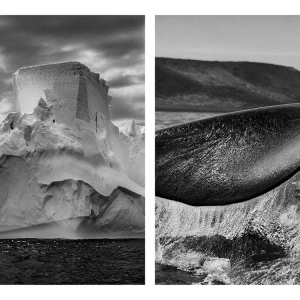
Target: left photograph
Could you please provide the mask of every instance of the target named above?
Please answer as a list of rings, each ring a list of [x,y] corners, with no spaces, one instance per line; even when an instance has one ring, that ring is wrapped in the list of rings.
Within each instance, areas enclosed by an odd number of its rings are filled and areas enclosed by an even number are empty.
[[[0,269],[1,275],[0,284],[145,284],[145,63],[145,16],[56,16],[21,16],[0,16]]]

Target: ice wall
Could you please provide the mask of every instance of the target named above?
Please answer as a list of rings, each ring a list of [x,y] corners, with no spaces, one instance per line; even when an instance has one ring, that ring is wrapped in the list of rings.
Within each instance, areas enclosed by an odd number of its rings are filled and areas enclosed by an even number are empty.
[[[0,125],[0,188],[0,232],[59,222],[59,224],[70,224],[69,220],[77,220],[72,222],[72,230],[82,237],[89,236],[91,229],[94,236],[109,236],[112,232],[126,236],[142,236],[144,231],[144,135],[133,137],[122,133],[110,120],[109,107],[111,100],[106,82],[82,64],[74,62],[22,68],[13,75],[14,103],[16,112],[8,114]]]
[[[49,104],[53,105],[55,116],[58,122],[66,123],[66,121],[75,117],[87,122],[96,121],[96,114],[99,119],[103,118],[107,120],[110,120],[108,107],[112,98],[108,94],[108,86],[104,80],[100,78],[99,74],[91,72],[89,68],[78,62],[65,62],[63,63],[35,66],[21,68],[13,74],[14,111],[24,113],[31,113],[37,105],[40,98],[45,99]]]

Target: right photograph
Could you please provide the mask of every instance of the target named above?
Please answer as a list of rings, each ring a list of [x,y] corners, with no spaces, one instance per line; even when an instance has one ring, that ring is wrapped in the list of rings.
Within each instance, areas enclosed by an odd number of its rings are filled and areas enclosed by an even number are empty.
[[[261,15],[233,16],[162,16],[156,16],[155,103],[156,130],[155,137],[155,169],[156,285],[300,285],[300,58],[300,16],[265,16]]]

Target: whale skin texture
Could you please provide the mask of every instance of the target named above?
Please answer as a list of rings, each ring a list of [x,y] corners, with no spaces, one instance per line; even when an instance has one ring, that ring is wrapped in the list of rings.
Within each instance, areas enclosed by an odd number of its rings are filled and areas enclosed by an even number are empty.
[[[241,202],[251,199],[267,192],[280,184],[297,172],[300,165],[300,104],[280,105],[231,113],[163,129],[156,132],[156,196],[195,206],[208,205],[222,205]]]

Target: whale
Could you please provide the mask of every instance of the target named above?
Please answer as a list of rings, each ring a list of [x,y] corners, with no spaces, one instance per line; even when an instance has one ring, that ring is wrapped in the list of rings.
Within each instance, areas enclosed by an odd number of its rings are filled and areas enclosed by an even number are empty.
[[[193,206],[226,205],[247,201],[264,194],[278,186],[296,174],[300,169],[300,104],[286,104],[239,111],[220,115],[158,130],[155,134],[155,196],[180,202]]]

